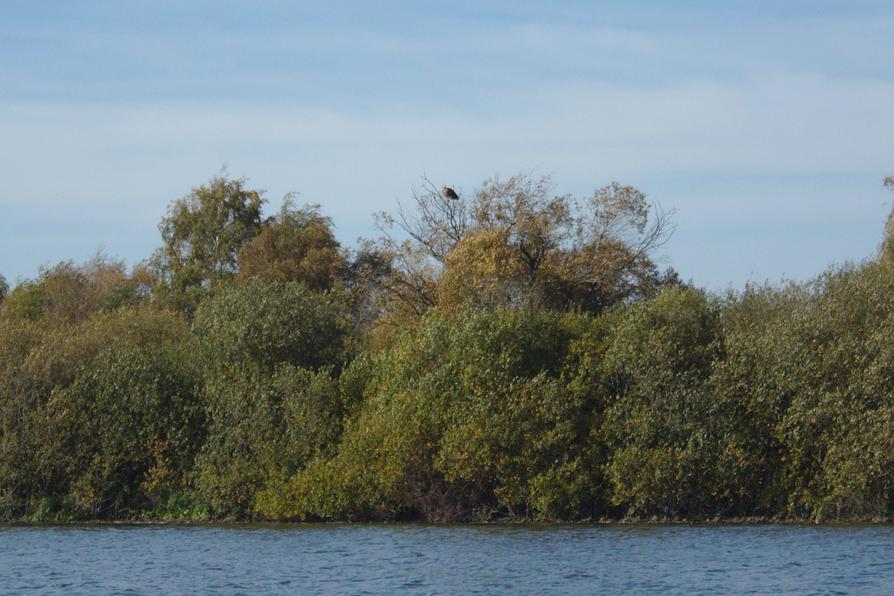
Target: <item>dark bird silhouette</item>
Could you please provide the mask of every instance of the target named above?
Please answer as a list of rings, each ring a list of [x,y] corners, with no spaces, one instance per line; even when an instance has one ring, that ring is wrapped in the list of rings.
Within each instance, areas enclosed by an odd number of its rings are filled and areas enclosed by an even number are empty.
[[[459,198],[456,192],[450,187],[444,186],[442,189],[442,193],[444,197],[450,199],[454,200],[458,200]]]

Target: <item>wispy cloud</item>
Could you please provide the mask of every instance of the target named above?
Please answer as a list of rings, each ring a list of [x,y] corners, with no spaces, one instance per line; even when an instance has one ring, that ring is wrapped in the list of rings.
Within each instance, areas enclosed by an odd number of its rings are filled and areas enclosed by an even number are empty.
[[[666,205],[677,207],[680,230],[668,250],[674,265],[699,281],[719,286],[753,277],[806,276],[830,260],[870,255],[886,208],[879,181],[892,167],[894,67],[885,57],[893,51],[891,13],[764,17],[757,13],[693,11],[663,16],[657,12],[601,14],[580,6],[541,14],[533,6],[496,3],[492,14],[473,17],[480,4],[468,4],[468,14],[395,14],[394,21],[298,14],[279,4],[283,18],[253,14],[237,2],[226,9],[242,11],[248,26],[231,14],[184,32],[201,21],[193,10],[184,24],[159,10],[150,26],[99,11],[66,27],[68,16],[0,25],[0,149],[4,172],[0,208],[18,215],[0,223],[0,272],[14,276],[32,274],[39,263],[92,251],[101,244],[133,261],[148,254],[157,241],[155,224],[169,202],[228,163],[233,175],[247,175],[275,201],[288,191],[299,190],[305,200],[324,203],[345,240],[371,232],[369,214],[405,197],[422,172],[470,191],[483,177],[529,169],[554,174],[561,188],[583,193],[615,178],[638,185]],[[48,238],[26,254],[15,254],[24,240],[44,233],[45,219],[75,213],[82,217],[62,242]],[[780,218],[789,240],[775,240],[774,258],[764,258],[757,242],[773,228],[767,217]],[[718,230],[735,240],[713,248],[709,257],[701,247]],[[734,263],[749,250],[755,257],[746,267]],[[807,256],[800,247],[825,242]]]

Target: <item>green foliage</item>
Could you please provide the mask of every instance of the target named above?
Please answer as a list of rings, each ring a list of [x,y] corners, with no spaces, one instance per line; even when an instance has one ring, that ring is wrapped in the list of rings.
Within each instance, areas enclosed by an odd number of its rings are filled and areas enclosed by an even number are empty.
[[[279,363],[289,363],[300,367],[313,368],[341,363],[346,326],[346,318],[340,305],[333,302],[329,296],[311,292],[303,284],[295,282],[271,282],[256,278],[237,286],[226,287],[203,303],[196,314],[193,329],[201,355],[207,368],[217,371],[225,371],[233,365],[243,362],[252,362],[269,369]]]
[[[156,290],[159,298],[191,314],[204,296],[218,284],[232,280],[237,272],[237,257],[241,248],[261,231],[261,210],[264,200],[259,192],[246,189],[244,179],[231,180],[224,177],[214,177],[208,184],[194,188],[191,193],[171,204],[159,227],[164,245],[154,256],[154,264],[163,282]]]
[[[255,238],[240,249],[238,260],[239,280],[257,277],[275,281],[300,281],[312,290],[323,291],[332,289],[345,264],[338,243],[333,234],[331,221],[320,213],[319,205],[307,206],[297,210],[287,198],[277,217],[272,219]]]
[[[881,251],[882,258],[890,261],[894,261],[894,208],[892,208],[887,220],[884,232],[883,241]],[[887,177],[884,181],[885,186],[894,193],[894,177]]]
[[[809,285],[792,287],[782,292],[766,290],[750,297],[750,312],[739,315],[748,318],[751,329],[737,334],[729,349],[735,349],[737,366],[750,359],[749,385],[740,384],[739,400],[760,417],[768,451],[778,453],[777,472],[781,485],[773,488],[779,499],[768,504],[793,516],[838,517],[885,515],[891,512],[892,479],[891,433],[885,425],[894,405],[894,357],[890,340],[894,325],[894,269],[888,261],[831,271]],[[756,325],[763,318],[768,322]]]
[[[139,510],[163,508],[187,488],[187,479],[196,453],[203,440],[202,409],[196,394],[196,375],[184,364],[190,362],[183,349],[171,346],[133,347],[115,350],[104,350],[93,360],[89,369],[80,371],[72,384],[52,396],[50,406],[56,431],[67,443],[70,481],[68,492],[74,506],[91,517],[118,516]]]
[[[328,371],[313,372],[282,363],[271,372],[259,367],[245,366],[209,383],[204,393],[209,419],[209,433],[197,467],[199,493],[217,516],[243,517],[278,510],[282,484],[293,474],[300,470],[314,457],[330,449],[338,437],[343,412],[337,385]]]
[[[39,321],[51,326],[76,323],[84,320],[95,312],[113,310],[120,307],[139,303],[142,299],[137,283],[126,273],[124,262],[111,260],[98,253],[93,259],[79,266],[70,261],[64,261],[49,269],[42,269],[37,279],[20,282],[3,302],[2,316],[6,318]]]
[[[95,517],[118,516],[156,503],[180,484],[191,463],[191,454],[200,443],[201,425],[194,388],[195,380],[183,347],[189,329],[178,315],[143,307],[126,307],[110,313],[99,313],[81,323],[49,329],[25,320],[5,320],[0,327],[0,375],[0,494],[5,494],[11,510],[26,511],[47,498],[73,514]]]
[[[40,319],[48,309],[48,302],[46,289],[40,284],[29,280],[18,285],[5,299],[3,305],[3,315],[6,319],[35,321]]]
[[[193,333],[205,380],[204,401],[209,423],[207,437],[196,472],[199,494],[216,515],[241,517],[269,511],[278,500],[276,488],[322,451],[331,448],[340,431],[343,411],[338,385],[330,372],[341,368],[346,328],[344,310],[328,296],[313,292],[302,284],[253,278],[240,285],[227,287],[201,304],[193,323]]]
[[[337,454],[331,461],[318,461],[293,479],[294,506],[282,512],[287,517],[424,517],[428,519],[450,519],[490,515],[490,511],[524,514],[567,514],[561,503],[577,503],[570,516],[591,505],[598,494],[578,487],[594,488],[591,471],[584,461],[590,420],[587,400],[566,390],[560,379],[570,342],[588,326],[587,317],[508,310],[466,311],[456,317],[426,316],[419,327],[402,335],[389,349],[374,355],[362,408],[348,422]],[[573,481],[558,487],[555,478],[573,477]]]
[[[331,223],[314,208],[294,209],[288,202],[279,216],[260,224],[261,197],[236,181],[217,179],[173,205],[162,226],[165,242],[154,272],[98,256],[82,265],[64,261],[7,291],[0,310],[0,519],[51,521],[100,518],[424,519],[434,521],[495,519],[706,519],[756,516],[804,520],[893,518],[894,514],[894,271],[890,228],[877,260],[834,268],[807,283],[750,287],[717,297],[660,276],[649,259],[631,260],[631,247],[653,248],[662,236],[648,233],[648,207],[637,190],[613,185],[593,195],[588,213],[569,197],[549,195],[545,185],[521,178],[487,184],[473,204],[420,195],[421,220],[403,222],[415,240],[402,248],[366,245],[348,262],[332,236]]]
[[[610,454],[608,473],[613,489],[612,501],[629,515],[672,517],[699,516],[709,512],[742,512],[737,506],[745,490],[738,479],[739,467],[748,460],[736,461],[742,447],[738,416],[734,406],[716,395],[710,383],[712,365],[722,356],[717,309],[702,293],[685,289],[667,289],[652,301],[633,306],[617,314],[608,336],[608,344],[601,366],[612,396],[605,418],[604,429]]]

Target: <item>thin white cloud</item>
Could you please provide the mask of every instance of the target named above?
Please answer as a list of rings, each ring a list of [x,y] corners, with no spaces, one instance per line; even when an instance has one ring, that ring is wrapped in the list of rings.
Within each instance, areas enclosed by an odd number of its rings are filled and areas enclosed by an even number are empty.
[[[350,181],[354,172],[381,189],[423,170],[439,169],[475,179],[484,173],[534,167],[558,170],[567,184],[589,179],[623,178],[647,173],[733,171],[746,173],[883,171],[892,161],[894,82],[824,80],[816,77],[789,76],[724,85],[709,83],[640,90],[594,85],[569,85],[516,98],[500,113],[466,117],[387,110],[352,112],[269,105],[178,103],[138,106],[5,104],[0,109],[0,123],[6,140],[0,145],[0,158],[9,167],[1,202],[24,198],[48,204],[71,199],[111,200],[110,193],[149,170],[162,177],[165,171],[204,177],[210,165],[228,162],[269,170],[270,164],[285,168],[275,178],[288,178],[294,170],[297,184],[308,182],[321,189],[333,185],[345,192],[360,185]]]
[[[565,20],[537,21],[527,18],[463,23],[444,32],[426,26],[396,31],[349,22],[240,31],[238,36],[201,27],[189,38],[176,31],[81,28],[57,38],[59,62],[14,63],[0,77],[0,162],[5,166],[0,208],[16,211],[97,214],[76,231],[85,243],[116,251],[114,221],[140,241],[124,249],[131,260],[146,255],[157,240],[155,225],[167,203],[229,163],[233,175],[248,175],[275,200],[294,189],[306,200],[323,203],[346,238],[371,231],[368,214],[404,197],[422,172],[471,192],[484,176],[530,169],[555,175],[560,188],[581,193],[614,179],[641,185],[667,205],[677,207],[680,231],[671,249],[693,261],[675,264],[700,279],[740,281],[750,272],[696,259],[704,230],[772,215],[789,222],[795,238],[830,236],[832,217],[848,218],[871,241],[834,245],[836,258],[867,255],[883,215],[878,182],[894,165],[894,79],[890,76],[891,16],[750,21],[749,26],[640,28]],[[818,251],[809,259],[757,261],[758,271],[798,273],[818,270],[833,253]],[[20,44],[47,42],[61,31],[34,24],[18,33]],[[731,262],[751,240],[715,249],[712,259]],[[0,221],[0,252],[17,250],[10,237],[23,233]],[[841,180],[862,184],[844,201]],[[807,210],[816,229],[796,232]],[[837,175],[838,185],[821,188],[815,181]],[[664,177],[685,181],[668,191]],[[73,256],[61,245],[54,258]],[[32,233],[42,233],[36,215]]]

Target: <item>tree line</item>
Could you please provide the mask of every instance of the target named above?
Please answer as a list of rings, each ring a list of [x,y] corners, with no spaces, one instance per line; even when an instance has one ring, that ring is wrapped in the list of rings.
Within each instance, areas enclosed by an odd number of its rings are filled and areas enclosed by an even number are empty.
[[[411,204],[375,216],[381,235],[348,249],[336,241],[331,220],[315,205],[297,206],[288,198],[275,216],[263,217],[264,195],[240,179],[216,177],[173,202],[160,223],[161,247],[134,268],[100,254],[85,263],[62,262],[11,286],[0,276],[0,520],[142,519],[411,520],[783,519],[890,519],[894,505],[894,216],[889,219],[878,257],[835,267],[804,283],[750,284],[740,292],[710,293],[657,266],[654,255],[672,231],[671,217],[634,188],[614,183],[582,198],[556,193],[549,178],[488,179],[471,197],[448,198],[427,181],[413,192]]]

